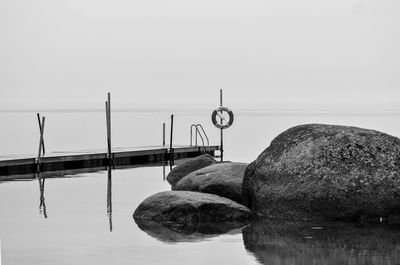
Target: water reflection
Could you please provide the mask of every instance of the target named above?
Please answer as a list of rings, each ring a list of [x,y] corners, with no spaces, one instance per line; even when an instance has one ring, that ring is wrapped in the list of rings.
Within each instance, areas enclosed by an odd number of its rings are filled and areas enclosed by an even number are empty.
[[[165,170],[166,165],[164,163],[163,168],[163,181],[167,180],[166,179],[166,168]]]
[[[252,253],[261,264],[303,265],[314,264],[328,265],[357,264],[400,264],[400,229],[391,227],[384,225],[375,225],[363,226],[355,224],[342,223],[317,224],[288,222],[272,220],[258,220],[243,230],[243,239],[246,250]]]
[[[108,172],[107,191],[107,212],[109,224],[109,230],[111,233],[113,228],[112,223],[112,172],[111,166],[108,166]]]
[[[35,176],[38,180],[39,184],[40,198],[39,213],[42,214],[43,214],[44,218],[47,218],[47,212],[44,195],[44,191],[45,179],[44,175],[40,172],[36,174],[35,175]]]
[[[219,223],[212,222],[193,224],[182,224],[171,222],[154,222],[156,221],[138,219],[134,218],[135,221],[139,228],[150,236],[162,242],[170,243],[187,242],[194,242],[206,240],[226,233],[233,234],[239,234],[245,225],[242,223],[227,222],[225,223],[217,222]]]

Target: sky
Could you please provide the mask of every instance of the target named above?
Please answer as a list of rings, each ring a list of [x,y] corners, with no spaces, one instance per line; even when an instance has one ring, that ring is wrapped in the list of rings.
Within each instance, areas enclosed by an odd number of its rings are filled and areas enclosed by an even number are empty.
[[[106,92],[111,92],[114,106],[124,108],[150,106],[174,107],[179,106],[201,107],[211,103],[218,104],[219,89],[223,89],[225,104],[252,108],[323,107],[342,108],[400,108],[400,18],[400,0],[223,0],[67,0],[0,0],[0,110],[28,108],[103,108]]]

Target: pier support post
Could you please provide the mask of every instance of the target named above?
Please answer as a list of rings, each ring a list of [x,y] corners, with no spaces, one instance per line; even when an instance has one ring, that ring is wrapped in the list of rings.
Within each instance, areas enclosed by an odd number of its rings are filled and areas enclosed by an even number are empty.
[[[223,160],[223,151],[224,153],[223,144],[223,129],[220,129],[220,151],[221,163]],[[223,92],[221,88],[220,90],[220,107],[224,106],[223,105]],[[221,119],[221,125],[222,123],[222,117]],[[221,113],[222,115],[222,112]]]
[[[174,116],[175,115],[171,114],[171,118],[170,135],[170,166],[172,167],[174,160],[173,142],[173,126]]]
[[[108,99],[105,103],[106,111],[106,115],[107,133],[107,148],[108,150],[107,155],[108,165],[111,165],[112,163],[112,157],[111,138],[111,103],[110,94],[108,91]]]
[[[163,146],[165,146],[165,123],[163,123]]]

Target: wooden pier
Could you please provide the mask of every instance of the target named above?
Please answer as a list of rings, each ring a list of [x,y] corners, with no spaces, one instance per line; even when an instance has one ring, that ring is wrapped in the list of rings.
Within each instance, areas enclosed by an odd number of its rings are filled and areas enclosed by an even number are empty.
[[[110,161],[108,151],[103,150],[97,151],[91,151],[69,152],[68,153],[58,152],[48,154],[40,159],[40,172],[50,172],[80,169],[100,168],[104,168],[110,165],[114,167],[120,167],[133,166],[172,161],[185,158],[189,158],[198,156],[202,154],[209,154],[215,157],[215,151],[219,150],[219,146],[194,146],[174,145],[173,147],[159,146],[153,146],[129,148],[113,148],[111,151],[111,159]],[[32,156],[10,157],[0,157],[0,181],[10,179],[10,176],[16,175],[33,174],[38,172],[38,159],[33,154]]]
[[[38,174],[54,176],[64,176],[62,172],[77,172],[94,171],[104,169],[128,167],[156,165],[169,163],[170,166],[174,165],[175,160],[194,157],[204,154],[208,154],[215,157],[215,151],[219,151],[222,162],[223,151],[222,130],[221,128],[221,142],[220,146],[209,146],[209,140],[201,124],[195,123],[190,126],[190,145],[177,145],[173,143],[174,115],[170,115],[170,141],[166,146],[166,127],[164,122],[162,129],[162,145],[158,146],[152,146],[128,148],[113,148],[111,142],[111,96],[109,92],[105,102],[107,137],[107,150],[68,152],[60,152],[46,153],[45,148],[44,134],[45,124],[45,117],[37,113],[37,117],[40,135],[37,155],[26,155],[3,157],[0,156],[0,181],[18,179],[31,178]],[[198,135],[201,138],[202,146],[197,144]],[[220,103],[222,106],[222,90],[220,90]],[[193,146],[193,136],[195,141]]]

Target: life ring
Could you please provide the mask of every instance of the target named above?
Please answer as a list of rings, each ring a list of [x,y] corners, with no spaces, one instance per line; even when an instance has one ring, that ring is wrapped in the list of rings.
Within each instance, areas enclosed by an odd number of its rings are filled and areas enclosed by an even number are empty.
[[[229,108],[225,107],[219,107],[218,109],[214,110],[211,117],[212,119],[213,124],[218,128],[221,129],[225,129],[230,127],[233,123],[234,119],[234,115],[232,111]],[[222,122],[218,122],[217,119],[217,115],[220,119],[221,117],[220,113],[222,113],[223,112],[227,112],[229,116],[229,118],[226,124],[222,124]],[[224,119],[223,117],[222,119]]]

